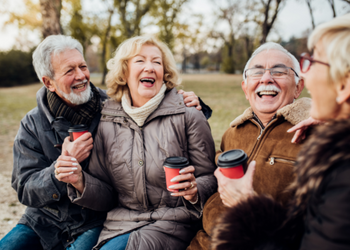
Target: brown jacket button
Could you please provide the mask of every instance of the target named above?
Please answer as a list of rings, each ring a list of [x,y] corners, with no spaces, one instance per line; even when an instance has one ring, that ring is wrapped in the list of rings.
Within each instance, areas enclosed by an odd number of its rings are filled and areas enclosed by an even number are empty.
[[[53,196],[53,199],[58,199],[58,195],[57,194],[53,194],[52,198]]]

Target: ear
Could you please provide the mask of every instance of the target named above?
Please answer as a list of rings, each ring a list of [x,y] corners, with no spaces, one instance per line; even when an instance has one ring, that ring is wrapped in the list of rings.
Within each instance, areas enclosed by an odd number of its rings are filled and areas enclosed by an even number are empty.
[[[247,85],[248,83],[246,85],[244,79],[241,84],[242,90],[244,91],[246,99],[249,100],[249,97],[247,93]]]
[[[348,73],[346,77],[346,78],[343,79],[340,84],[337,85],[337,91],[338,95],[337,98],[337,103],[340,104],[341,104],[350,100],[350,73]]]
[[[43,76],[42,79],[42,81],[46,87],[46,88],[52,92],[55,92],[56,90],[54,83],[53,85],[53,80],[50,78],[46,76]]]
[[[296,86],[294,95],[294,99],[297,99],[300,95],[302,91],[304,88],[304,79],[302,78],[300,78],[299,82]]]

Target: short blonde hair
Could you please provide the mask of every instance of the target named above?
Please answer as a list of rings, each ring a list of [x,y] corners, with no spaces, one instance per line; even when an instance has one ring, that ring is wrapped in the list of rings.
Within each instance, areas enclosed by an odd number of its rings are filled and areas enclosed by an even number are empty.
[[[107,66],[109,71],[106,77],[107,87],[107,93],[114,101],[120,102],[124,91],[129,91],[126,80],[126,77],[128,73],[128,60],[136,56],[140,52],[143,45],[152,45],[157,47],[161,51],[164,70],[164,76],[163,80],[166,85],[168,90],[173,88],[181,84],[181,79],[179,78],[179,74],[177,70],[175,60],[169,48],[162,42],[153,37],[147,36],[136,36],[125,41],[116,49],[114,57],[108,61]]]
[[[330,21],[317,26],[310,36],[308,42],[308,47],[311,52],[318,41],[322,40],[326,51],[327,57],[329,61],[330,67],[330,76],[334,82],[338,82],[345,78],[350,71],[350,13],[342,16],[335,18]]]

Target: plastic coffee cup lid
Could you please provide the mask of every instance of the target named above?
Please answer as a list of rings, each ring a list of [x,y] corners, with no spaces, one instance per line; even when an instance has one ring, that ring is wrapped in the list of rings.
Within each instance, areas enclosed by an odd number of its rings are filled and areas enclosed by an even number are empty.
[[[84,124],[78,124],[80,125],[75,125],[70,127],[68,130],[68,132],[78,132],[87,131],[88,129],[88,127]]]
[[[246,153],[242,150],[238,149],[233,149],[235,150],[230,150],[223,153],[219,156],[217,164],[220,168],[221,167],[225,168],[238,166],[243,164],[247,161],[248,157]]]
[[[174,156],[175,157],[170,157],[166,158],[164,162],[164,166],[168,167],[169,168],[183,168],[188,166],[189,164],[189,162],[186,157],[182,157]]]

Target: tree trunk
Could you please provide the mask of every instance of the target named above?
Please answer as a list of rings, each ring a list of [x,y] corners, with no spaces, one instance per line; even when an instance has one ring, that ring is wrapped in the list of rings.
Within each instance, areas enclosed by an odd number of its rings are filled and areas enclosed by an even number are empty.
[[[183,48],[183,54],[182,69],[182,73],[186,73],[186,67],[187,69],[186,60],[186,50],[184,46]]]
[[[114,11],[113,10],[109,10],[109,17],[106,31],[105,36],[103,42],[102,56],[101,57],[103,68],[103,73],[102,78],[101,85],[105,85],[105,78],[107,73],[106,56],[107,46],[111,28],[111,20],[114,13]]]
[[[61,0],[40,0],[40,6],[42,18],[42,33],[44,38],[45,38],[50,35],[62,34],[63,33],[62,28],[60,22],[60,13],[62,6]]]
[[[315,29],[315,25],[314,20],[313,11],[311,5],[311,0],[306,0],[306,2],[308,6],[311,18],[312,24],[312,29]]]

